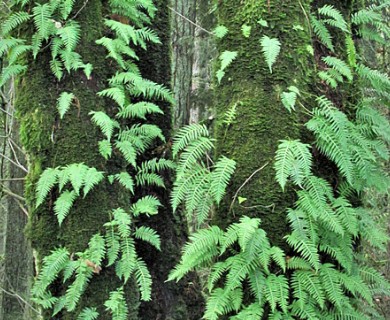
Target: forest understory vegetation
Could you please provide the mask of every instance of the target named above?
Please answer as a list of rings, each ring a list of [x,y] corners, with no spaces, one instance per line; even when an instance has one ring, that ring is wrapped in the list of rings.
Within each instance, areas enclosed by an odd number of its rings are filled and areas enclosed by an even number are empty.
[[[4,3],[4,17],[0,30],[0,85],[3,105],[14,104],[21,142],[27,161],[23,200],[29,218],[26,233],[35,250],[36,275],[31,291],[32,318],[87,320],[164,319],[248,320],[257,319],[388,319],[390,290],[388,191],[390,127],[388,119],[390,88],[388,57],[390,30],[390,2],[386,0],[362,1],[241,1],[219,1],[210,6],[217,22],[214,30],[205,30],[217,45],[218,57],[208,63],[213,69],[211,88],[215,110],[212,126],[205,119],[173,130],[171,113],[175,113],[175,98],[170,88],[169,16],[177,13],[166,0],[88,0],[83,3],[72,0],[9,0]],[[10,121],[6,111],[2,122]]]

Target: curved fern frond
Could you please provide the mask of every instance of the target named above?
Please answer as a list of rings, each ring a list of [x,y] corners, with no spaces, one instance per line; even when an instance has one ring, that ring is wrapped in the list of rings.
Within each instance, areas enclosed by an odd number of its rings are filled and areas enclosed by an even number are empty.
[[[182,127],[176,134],[173,139],[172,153],[174,158],[192,142],[202,137],[208,137],[209,135],[208,128],[204,125],[196,124],[193,124]]]
[[[36,202],[36,207],[40,206],[43,202],[47,195],[54,186],[58,181],[59,168],[48,168],[44,170],[39,179],[37,184],[36,197],[37,197]]]
[[[105,113],[101,111],[95,112],[96,111],[92,111],[88,114],[92,115],[92,121],[101,129],[102,133],[106,136],[107,140],[111,140],[115,128],[119,128],[119,123],[116,121],[112,119]]]
[[[1,25],[1,30],[2,36],[4,36],[8,34],[13,30],[22,24],[28,21],[31,17],[31,15],[26,12],[20,11],[22,12],[16,12],[10,15]]]
[[[137,227],[134,234],[135,238],[139,239],[143,241],[147,242],[152,245],[158,250],[160,251],[161,249],[161,241],[159,236],[155,230],[151,228],[143,226],[142,226],[138,228]]]

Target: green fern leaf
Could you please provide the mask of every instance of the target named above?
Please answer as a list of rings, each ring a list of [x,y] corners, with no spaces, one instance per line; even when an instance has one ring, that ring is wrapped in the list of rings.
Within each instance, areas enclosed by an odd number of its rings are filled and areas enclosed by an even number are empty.
[[[128,309],[124,293],[123,286],[115,291],[110,292],[110,297],[104,304],[105,307],[108,312],[109,310],[112,315],[112,320],[127,320],[128,318]]]
[[[322,21],[318,20],[317,18],[312,15],[310,17],[310,21],[313,28],[314,32],[319,39],[327,48],[333,52],[335,51],[332,41],[332,37],[327,28]]]
[[[281,46],[281,44],[279,40],[275,38],[270,38],[267,36],[263,36],[260,41],[262,49],[263,54],[270,71],[271,74],[272,72],[272,67],[276,60],[280,52]]]
[[[224,26],[222,25],[220,25],[216,27],[213,31],[214,35],[218,38],[221,39],[227,34],[229,30]]]
[[[141,300],[144,301],[150,301],[151,299],[151,293],[152,279],[148,269],[145,263],[142,259],[138,258],[136,262],[135,273],[135,275],[136,281],[140,289],[141,295]]]
[[[83,309],[79,315],[78,314],[77,320],[97,320],[99,315],[96,308],[91,308],[87,307]]]
[[[145,196],[132,205],[131,210],[132,214],[136,217],[140,215],[141,214],[152,215],[156,215],[158,212],[158,207],[161,206],[161,203],[156,197],[152,196]]]
[[[63,74],[63,67],[62,62],[59,61],[55,59],[54,59],[50,61],[50,68],[54,76],[59,80],[62,78]]]
[[[119,128],[119,124],[117,121],[113,120],[105,113],[101,111],[98,112],[92,111],[88,114],[92,115],[92,121],[101,129],[102,133],[106,136],[107,140],[111,140],[111,138],[113,134],[115,128]]]
[[[46,291],[48,286],[55,280],[61,271],[65,269],[68,264],[70,260],[70,254],[67,249],[63,248],[59,248],[54,250],[47,256],[43,258],[43,262],[41,270],[36,280],[32,289],[32,294],[36,297],[43,297]]]
[[[16,64],[17,65],[10,65],[4,68],[3,69],[1,74],[0,75],[0,87],[4,86],[4,85],[14,77],[15,77],[23,73],[27,70],[27,66],[20,65]]]
[[[109,140],[102,140],[98,142],[99,152],[107,161],[111,156],[112,152],[112,148],[111,144]]]
[[[65,46],[67,51],[73,51],[76,47],[80,39],[80,31],[81,31],[80,27],[78,23],[74,21],[72,21],[67,23],[64,27],[57,29],[57,34],[62,40]]]
[[[220,203],[224,195],[229,182],[231,177],[235,171],[236,163],[235,161],[222,156],[216,163],[210,177],[211,181],[210,187],[210,191],[214,198],[217,203]]]
[[[85,198],[86,196],[93,187],[101,182],[104,177],[104,176],[103,172],[97,171],[96,168],[88,168],[88,169],[85,174],[83,183],[84,185],[83,191],[84,197]]]
[[[190,143],[200,138],[201,137],[208,137],[209,133],[206,126],[204,125],[196,124],[192,124],[190,125],[184,126],[184,127],[180,129],[174,137],[173,140],[173,144],[172,149],[173,157],[176,158],[176,157],[180,151],[184,150]]]
[[[125,106],[126,100],[126,96],[123,88],[116,87],[112,87],[101,91],[99,92],[98,93],[99,96],[111,98],[113,100],[121,107],[123,108]]]
[[[71,105],[72,101],[74,101],[76,98],[73,93],[63,92],[60,96],[57,101],[57,109],[59,113],[60,117],[62,120],[65,114],[69,109]]]
[[[133,194],[134,194],[134,181],[132,177],[126,172],[122,172],[120,173],[115,175],[115,177],[122,186],[128,190]]]
[[[155,104],[150,102],[139,102],[137,103],[128,105],[120,110],[117,115],[120,118],[139,118],[145,120],[146,120],[146,115],[149,114],[161,114],[165,113]]]
[[[13,30],[22,24],[28,21],[31,18],[31,14],[30,16],[27,12],[20,11],[22,12],[16,12],[10,15],[1,25],[1,30],[2,36],[6,36],[8,34]]]
[[[58,181],[59,168],[48,168],[44,170],[39,179],[37,184],[36,197],[36,207],[40,206],[43,202],[47,195],[54,186]]]
[[[137,227],[134,234],[135,238],[139,239],[143,241],[147,242],[152,245],[158,250],[161,251],[161,246],[160,248],[161,243],[160,238],[156,231],[151,228],[142,226],[138,228]]]
[[[55,202],[54,209],[54,211],[57,217],[57,219],[60,225],[61,225],[64,219],[65,219],[69,212],[73,204],[77,197],[77,193],[75,191],[71,191],[65,190],[59,197]]]
[[[117,141],[116,143],[116,147],[120,150],[124,157],[127,163],[131,164],[134,167],[136,167],[136,155],[137,157],[136,151],[131,143],[127,141]]]

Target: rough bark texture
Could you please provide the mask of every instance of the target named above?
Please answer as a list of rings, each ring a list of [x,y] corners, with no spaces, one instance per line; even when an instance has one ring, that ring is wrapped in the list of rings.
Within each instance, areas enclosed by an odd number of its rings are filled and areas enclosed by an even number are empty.
[[[194,51],[194,43],[195,27],[194,23],[196,19],[196,1],[192,0],[176,0],[172,2],[172,40],[172,77],[173,89],[176,102],[173,114],[174,116],[174,126],[178,128],[188,123],[190,109],[190,105],[192,81],[192,70]]]
[[[162,251],[158,253],[145,247],[142,255],[145,259],[151,271],[153,279],[153,290],[151,302],[141,304],[140,318],[145,320],[154,319],[180,320],[185,319],[200,319],[202,314],[203,300],[201,296],[199,281],[195,274],[190,275],[187,280],[178,284],[171,282],[165,283],[169,273],[178,261],[180,256],[181,248],[187,237],[187,228],[185,219],[179,215],[173,216],[169,201],[169,184],[166,190],[143,190],[147,193],[157,193],[162,201],[163,207],[156,216],[146,219],[145,223],[154,228],[161,235]],[[170,52],[166,49],[170,48],[170,25],[171,13],[167,8],[169,1],[165,0],[156,1],[160,13],[154,23],[154,28],[158,31],[162,45],[149,47],[147,55],[141,59],[140,65],[143,76],[156,82],[165,84],[167,88],[171,86],[171,59]],[[162,128],[168,140],[172,129],[171,107],[166,105],[162,107],[166,115],[153,119]],[[158,147],[148,156],[152,157],[169,156],[169,145],[162,147]],[[178,101],[183,103],[182,107],[187,103],[188,91],[183,91]],[[188,72],[188,62],[182,57],[178,59],[184,68],[179,72]],[[183,78],[180,74],[178,81],[188,81],[188,77]],[[179,119],[184,119],[182,113]]]
[[[14,320],[31,319],[35,312],[32,308],[29,296],[33,273],[33,263],[32,250],[29,243],[24,235],[24,229],[27,222],[27,218],[22,197],[24,188],[23,179],[26,173],[17,166],[4,158],[1,163],[2,195],[0,206],[0,319],[7,320]],[[8,114],[4,116],[5,130],[9,137],[2,141],[2,149],[1,153],[10,159],[15,163],[20,162],[21,165],[25,165],[24,156],[18,148],[18,126],[13,116],[14,113],[12,103],[8,103],[6,107]]]
[[[215,87],[215,99],[217,107],[216,131],[218,154],[223,154],[237,161],[237,167],[224,202],[214,220],[220,225],[225,226],[242,215],[254,216],[262,218],[262,226],[267,232],[273,244],[283,246],[283,237],[287,232],[287,225],[285,217],[286,207],[293,205],[294,193],[290,191],[283,192],[275,180],[273,160],[280,139],[299,139],[301,132],[301,121],[296,113],[290,114],[283,106],[280,99],[280,94],[293,84],[306,96],[313,67],[313,58],[307,49],[311,42],[307,16],[310,10],[309,5],[311,1],[256,1],[237,2],[233,1],[223,1],[219,3],[218,23],[229,28],[229,34],[218,43],[219,53],[225,50],[238,51],[238,57],[228,69],[220,85]],[[260,40],[263,35],[273,38],[279,38],[282,48],[271,75],[261,51]],[[237,120],[228,127],[222,123],[225,114],[235,103],[237,107]],[[230,208],[233,196],[242,185],[241,191],[237,195],[247,199],[241,206],[237,202]],[[243,37],[241,30],[243,24],[252,26],[250,38]],[[269,27],[265,28],[256,22],[260,19],[267,20]],[[266,166],[249,180],[245,181],[261,166]],[[293,26],[302,26],[294,30]]]

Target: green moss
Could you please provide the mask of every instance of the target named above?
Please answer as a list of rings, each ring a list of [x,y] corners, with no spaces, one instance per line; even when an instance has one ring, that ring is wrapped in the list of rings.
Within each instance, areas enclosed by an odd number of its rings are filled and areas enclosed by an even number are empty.
[[[215,88],[217,105],[216,135],[217,139],[217,154],[223,154],[237,161],[237,169],[224,202],[213,220],[223,227],[242,215],[254,216],[262,218],[262,226],[267,232],[273,244],[284,246],[282,238],[287,232],[288,228],[285,216],[287,207],[293,206],[295,196],[293,191],[283,192],[274,179],[273,159],[280,139],[298,139],[300,135],[302,120],[299,113],[288,113],[281,103],[280,94],[291,85],[297,86],[302,93],[307,91],[313,68],[313,58],[306,48],[311,42],[309,29],[305,14],[299,2],[292,0],[280,2],[270,1],[270,7],[266,1],[248,1],[239,6],[232,2],[225,2],[219,6],[219,24],[225,25],[230,31],[228,35],[219,45],[220,52],[225,50],[238,51],[238,57],[229,68],[220,86]],[[278,38],[282,45],[281,52],[273,68],[273,74],[270,73],[261,52],[260,39],[264,35]],[[226,129],[221,123],[225,112],[236,102],[240,102],[237,107],[237,120],[229,127],[225,136]],[[248,199],[243,203],[230,206],[236,191],[245,183],[238,195]],[[240,33],[243,22],[251,26],[252,30],[250,38],[246,38]],[[256,22],[261,18],[268,22],[269,28],[262,27]],[[309,1],[302,1],[302,7],[309,13]],[[263,165],[264,168],[247,181],[250,176]],[[298,29],[293,26],[301,26],[304,31]]]
[[[111,208],[125,205],[123,198],[128,200],[129,195],[107,184],[102,184],[97,187],[84,199],[78,199],[60,228],[53,211],[53,202],[58,194],[56,190],[51,192],[46,203],[35,209],[35,185],[42,171],[48,167],[54,167],[81,162],[104,171],[118,170],[116,163],[107,163],[98,153],[98,141],[101,137],[97,129],[92,123],[88,114],[92,110],[104,110],[110,107],[95,94],[106,86],[106,80],[113,71],[106,61],[104,49],[95,45],[95,40],[103,36],[103,18],[101,1],[91,0],[85,10],[81,11],[78,19],[82,29],[82,38],[77,50],[83,55],[83,61],[92,63],[95,68],[90,81],[79,71],[70,75],[66,74],[59,84],[51,74],[49,67],[50,54],[46,51],[40,54],[36,61],[30,61],[28,71],[18,86],[16,105],[21,126],[21,140],[28,154],[30,171],[27,180],[25,193],[31,212],[28,226],[26,231],[40,260],[58,246],[65,246],[73,253],[84,250],[93,234],[102,231],[103,225],[109,218],[108,213]],[[110,315],[104,311],[104,301],[108,299],[109,293],[122,285],[112,269],[103,269],[100,274],[94,276],[81,300],[77,312],[86,306],[97,306],[101,315],[100,319],[111,319]],[[73,106],[63,120],[59,119],[56,109],[56,100],[62,91],[73,92],[80,104],[80,108]],[[130,281],[126,288],[126,296],[130,309],[129,319],[138,319],[139,295],[135,284]],[[60,319],[75,319],[77,313],[71,314],[60,314]],[[67,289],[59,282],[55,289],[59,295]],[[53,319],[49,314],[44,318]]]

